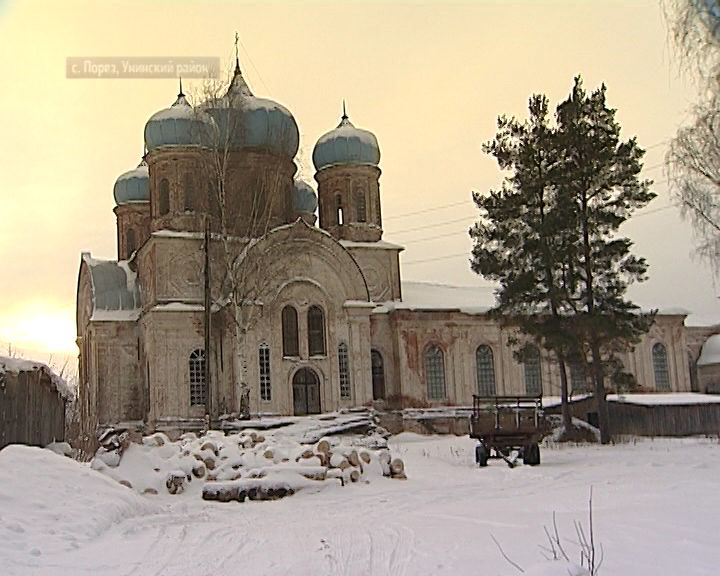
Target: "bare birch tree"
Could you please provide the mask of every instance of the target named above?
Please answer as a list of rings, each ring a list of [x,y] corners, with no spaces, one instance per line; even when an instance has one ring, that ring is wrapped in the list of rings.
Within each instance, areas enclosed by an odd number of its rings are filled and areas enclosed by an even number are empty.
[[[282,202],[289,202],[288,194],[282,195],[282,184],[289,176],[272,164],[253,167],[254,178],[241,177],[240,171],[248,168],[247,161],[243,162],[242,143],[246,134],[244,116],[252,96],[237,65],[228,81],[206,80],[194,98],[198,103],[195,114],[201,115],[210,128],[203,139],[199,170],[202,181],[207,182],[206,215],[206,249],[210,254],[210,267],[218,266],[219,270],[213,270],[213,283],[217,288],[212,297],[213,318],[221,319],[233,329],[233,371],[236,389],[244,416],[248,415],[246,402],[249,386],[247,378],[248,354],[247,336],[264,312],[262,299],[272,279],[264,273],[266,265],[262,254],[251,248],[277,224],[277,215],[289,207]]]

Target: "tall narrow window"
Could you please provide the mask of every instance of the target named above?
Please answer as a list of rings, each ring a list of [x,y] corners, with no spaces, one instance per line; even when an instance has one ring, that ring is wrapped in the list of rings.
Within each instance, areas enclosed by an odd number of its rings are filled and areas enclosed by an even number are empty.
[[[294,307],[288,305],[283,308],[282,313],[282,327],[283,349],[283,356],[299,356],[298,321],[297,312]]]
[[[376,350],[371,350],[371,363],[373,391],[373,400],[385,399],[385,384],[384,363],[383,358],[380,352]]]
[[[126,232],[126,250],[128,259],[136,249],[136,242],[135,231],[133,228],[129,228]]]
[[[270,363],[270,348],[265,342],[259,346],[259,383],[261,400],[266,401],[271,401],[271,386]]]
[[[189,355],[189,372],[190,394],[190,403],[192,406],[197,405],[205,405],[206,401],[205,370],[205,353],[203,349],[196,349]]]
[[[318,306],[313,305],[308,310],[307,316],[308,336],[308,352],[310,356],[326,354],[324,320],[324,314],[322,309]]]
[[[364,189],[360,188],[356,188],[354,191],[354,196],[356,215],[357,222],[361,222],[363,223],[367,221],[366,196]]]
[[[340,194],[336,194],[336,220],[338,225],[344,225],[344,216],[343,211],[342,198]]]
[[[437,400],[446,398],[446,390],[444,364],[444,355],[442,350],[437,346],[431,346],[426,351],[424,357],[425,373],[428,397],[430,400]]]
[[[541,364],[540,353],[537,347],[533,346],[527,346],[525,351],[524,360],[524,372],[525,386],[527,395],[531,395],[535,396],[542,393],[542,387]]]
[[[663,391],[670,391],[671,387],[668,368],[667,353],[665,346],[660,343],[656,343],[652,349],[652,356],[656,390]]]
[[[163,178],[160,182],[158,197],[158,214],[163,215],[168,214],[170,210],[170,191],[169,182],[167,179]]]
[[[195,196],[194,187],[192,179],[192,175],[189,173],[185,173],[184,178],[183,188],[184,196],[184,212],[192,212],[196,210],[195,203]]]
[[[575,360],[575,361],[570,362],[570,377],[571,389],[573,393],[585,393],[590,391],[588,383],[587,373],[584,364],[580,361]]]
[[[338,345],[339,381],[340,379],[340,397],[343,399],[350,399],[352,395],[351,392],[351,387],[349,365],[348,348],[347,343],[343,342]]]
[[[496,393],[496,389],[494,363],[494,359],[492,349],[486,345],[480,345],[476,351],[476,364],[477,376],[478,394],[482,396],[494,396]]]

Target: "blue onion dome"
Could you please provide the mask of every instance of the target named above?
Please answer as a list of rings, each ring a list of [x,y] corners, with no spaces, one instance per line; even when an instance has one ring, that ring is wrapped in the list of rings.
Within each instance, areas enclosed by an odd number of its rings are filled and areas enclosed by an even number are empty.
[[[117,205],[125,204],[135,202],[149,202],[149,178],[148,167],[144,160],[136,168],[124,173],[118,177],[115,183],[113,191],[115,201]]]
[[[378,166],[380,159],[380,151],[377,139],[373,133],[355,127],[350,121],[343,107],[343,115],[340,123],[337,128],[323,135],[316,144],[313,151],[313,164],[318,171],[331,166],[354,164]]]
[[[295,212],[313,214],[316,210],[318,206],[318,199],[315,191],[310,184],[302,180],[294,180],[293,199]]]
[[[232,149],[245,148],[267,151],[293,159],[297,153],[299,146],[299,131],[295,120],[289,110],[275,101],[254,96],[240,70],[239,64],[236,60],[235,72],[226,94],[220,98],[212,99],[205,103],[204,108],[213,119],[218,127],[218,145],[224,147],[227,143]]]
[[[213,131],[212,120],[203,112],[194,109],[183,94],[181,86],[177,99],[171,106],[156,113],[150,118],[146,124],[144,132],[145,141],[148,152],[160,147],[171,146],[209,145]]]

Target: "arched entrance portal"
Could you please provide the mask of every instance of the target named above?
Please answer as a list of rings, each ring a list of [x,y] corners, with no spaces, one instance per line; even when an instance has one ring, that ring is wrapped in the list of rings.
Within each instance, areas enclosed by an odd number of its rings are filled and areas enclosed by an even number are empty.
[[[320,382],[316,373],[311,368],[302,368],[293,375],[293,391],[294,415],[303,415],[320,413],[321,409],[320,400]]]

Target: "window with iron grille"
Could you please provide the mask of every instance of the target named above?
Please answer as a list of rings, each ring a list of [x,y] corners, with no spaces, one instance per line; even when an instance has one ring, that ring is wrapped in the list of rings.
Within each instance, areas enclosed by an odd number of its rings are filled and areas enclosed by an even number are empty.
[[[542,393],[541,360],[539,350],[534,346],[528,346],[525,351],[524,358],[524,374],[526,394],[535,396]]]
[[[270,363],[270,347],[264,343],[259,346],[259,383],[261,400],[266,401],[271,401],[271,386]]]
[[[424,359],[426,383],[427,387],[428,398],[432,400],[442,399],[446,398],[446,391],[444,365],[444,355],[442,350],[436,346],[431,346],[426,350]]]
[[[324,315],[323,311],[319,306],[313,305],[308,309],[307,316],[308,338],[308,352],[310,356],[322,355],[326,355],[326,350],[324,326]]]
[[[653,365],[656,389],[658,390],[667,391],[671,390],[667,358],[667,352],[665,347],[662,343],[657,343],[653,346],[652,353]]]
[[[478,394],[482,396],[495,396],[496,390],[494,364],[494,359],[492,349],[486,345],[480,345],[476,351],[476,364],[477,376]]]
[[[571,389],[573,393],[585,393],[590,392],[590,387],[588,382],[587,373],[585,366],[581,361],[572,361],[570,364],[570,371]]]
[[[363,223],[367,221],[367,216],[366,197],[365,190],[361,188],[356,188],[354,191],[354,195],[356,214],[356,218],[357,222]]]
[[[349,366],[348,347],[346,343],[342,342],[338,347],[339,379],[340,377],[340,397],[344,399],[350,399],[352,395],[351,388]]]
[[[191,406],[198,405],[203,405],[206,403],[205,358],[205,353],[203,349],[196,349],[190,354],[189,361],[190,402]]]

